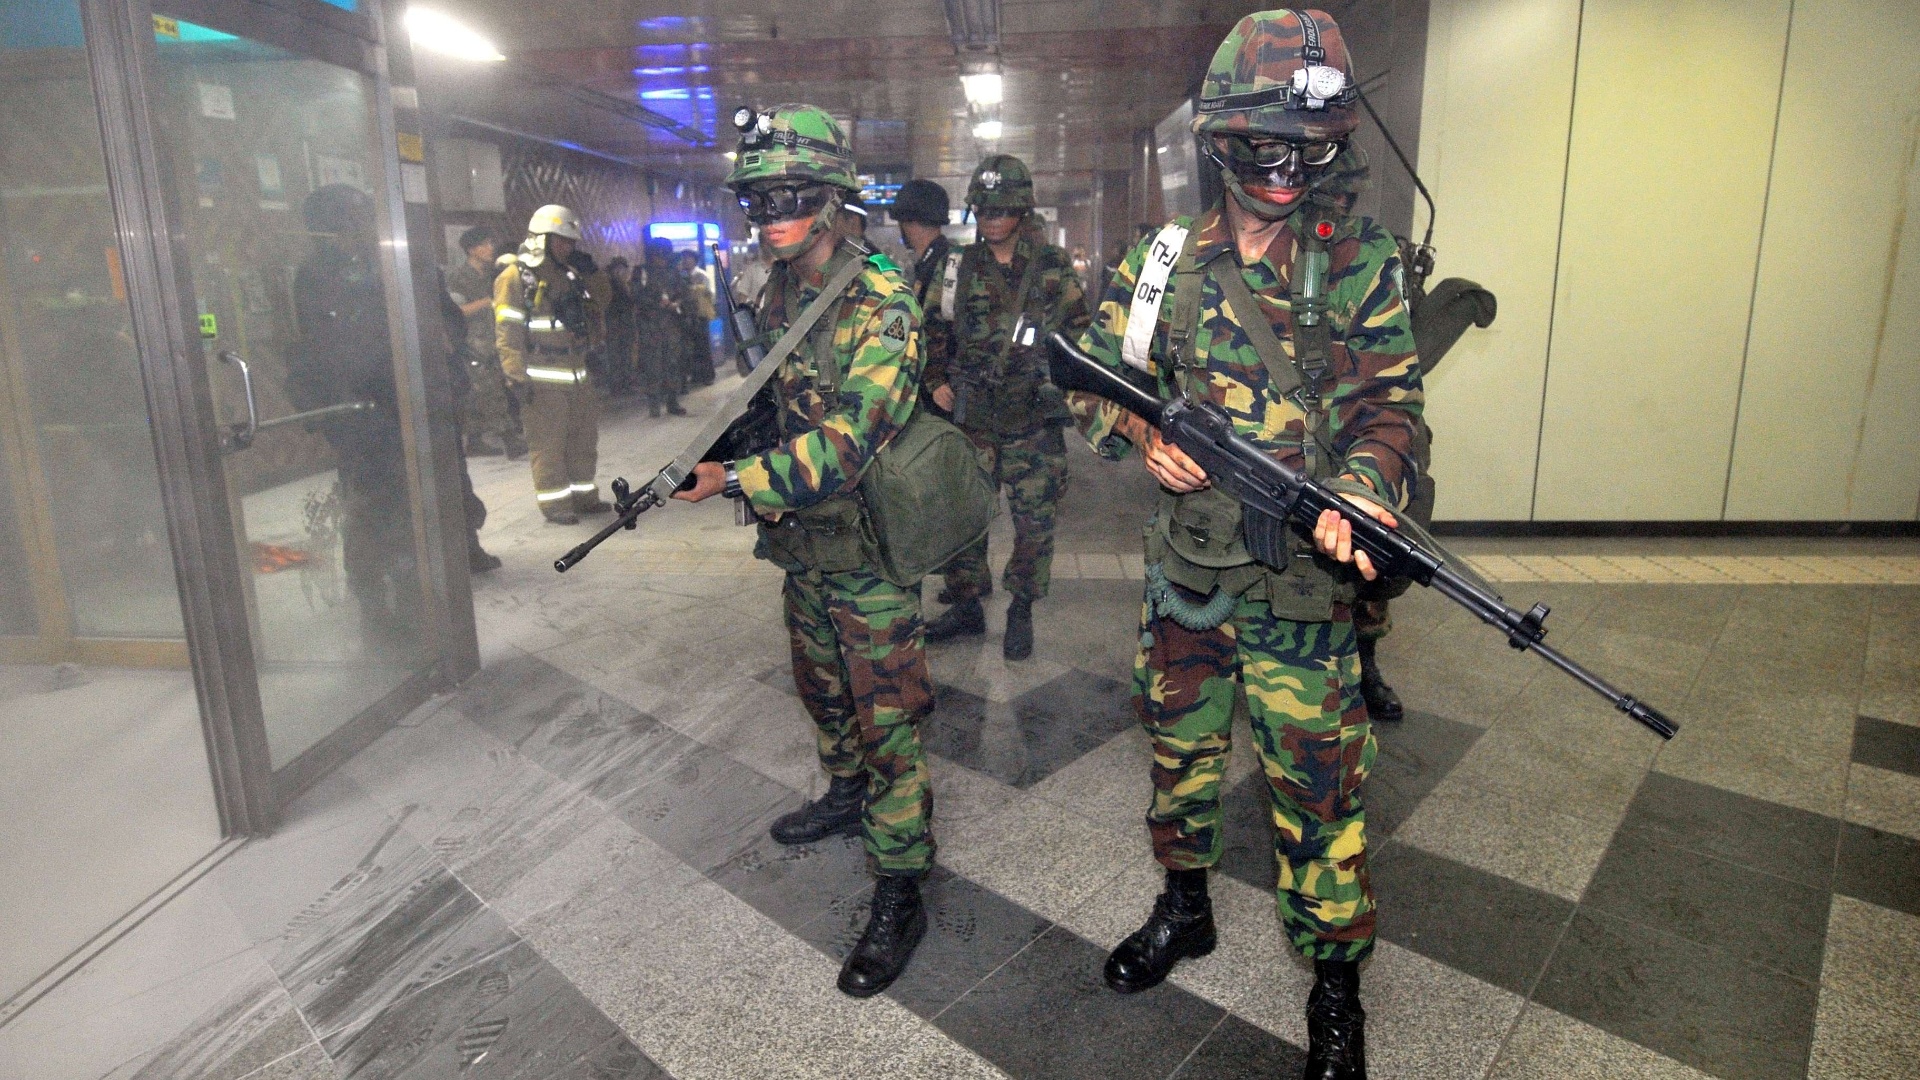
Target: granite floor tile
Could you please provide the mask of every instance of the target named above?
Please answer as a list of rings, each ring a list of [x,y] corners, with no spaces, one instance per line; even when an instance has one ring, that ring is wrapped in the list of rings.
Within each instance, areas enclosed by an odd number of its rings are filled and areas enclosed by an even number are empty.
[[[1920,1025],[1912,1010],[1893,1003],[1828,987],[1821,987],[1818,1019],[1807,1074],[1808,1080],[1911,1080],[1920,1061]]]
[[[1132,726],[1031,787],[1032,794],[1087,820],[1120,831],[1145,832],[1144,818],[1152,794],[1152,747],[1144,732]]]
[[[1824,890],[1831,881],[1834,849],[1842,826],[1832,818],[1657,772],[1649,775],[1629,808],[1622,829],[1641,833],[1660,841]]]
[[[1715,585],[1623,585],[1608,586],[1604,598],[1581,628],[1590,631],[1619,631],[1646,637],[1664,638],[1687,644],[1711,646],[1722,632],[1740,601],[1740,588]]]
[[[306,1048],[288,1055],[244,1076],[240,1080],[339,1080],[341,1074],[321,1047],[316,1043],[310,1043]]]
[[[1745,962],[1728,954],[1584,909],[1577,915],[1533,997],[1536,1002],[1707,1073],[1733,1080],[1797,1080],[1805,1074],[1818,999],[1814,985]]]
[[[1361,790],[1367,814],[1368,841],[1378,843],[1390,838],[1415,814],[1420,804],[1460,762],[1483,733],[1479,728],[1415,709],[1409,709],[1402,722],[1373,724],[1378,750],[1374,766]]]
[[[1137,862],[1144,839],[1129,842],[1111,831],[1061,811],[1043,800],[1027,799],[993,821],[994,838],[980,846],[944,852],[942,864],[1035,913],[1052,918],[1076,906]]]
[[[236,988],[214,1002],[185,1030],[161,1046],[114,1071],[109,1080],[163,1080],[190,1076],[198,1080],[238,1080],[314,1043],[313,1035],[277,980],[262,978]]]
[[[772,820],[799,807],[804,802],[796,793],[722,754],[696,744],[679,757],[679,764],[623,796],[611,809],[634,827],[703,872],[712,871],[761,841]]]
[[[1821,721],[1752,715],[1732,718],[1714,714],[1681,714],[1682,733],[1661,749],[1654,764],[1657,773],[1836,818],[1843,810],[1848,765],[1844,733],[1851,725],[1835,716]]]
[[[1423,1080],[1479,1080],[1492,1064],[1504,1038],[1525,1003],[1521,997],[1391,942],[1380,944],[1362,972],[1362,1000],[1368,1012],[1368,1053],[1370,1070],[1381,1077],[1417,1077]]]
[[[1910,914],[1920,915],[1920,840],[1863,825],[1849,823],[1843,826],[1833,888],[1835,892]]]
[[[941,1015],[937,1024],[947,1035],[979,1052],[1002,1071],[1015,1078],[1094,1076],[1123,1080],[1166,1077],[1174,1071],[1218,1024],[1224,1011],[1169,984],[1129,996],[1116,995],[1100,978],[1103,950],[1059,928],[1047,932]]]
[[[1843,896],[1833,897],[1826,936],[1826,956],[1820,979],[1827,986],[1854,996],[1876,1000],[1920,1018],[1920,917]]]
[[[1001,838],[997,822],[1032,800],[1034,796],[959,764],[929,753],[929,768],[934,792],[933,831],[938,848],[936,859],[941,862],[970,859],[980,850]]]
[[[488,900],[493,910],[516,928],[556,906],[592,897],[605,898],[607,888],[644,887],[650,894],[672,897],[704,880],[703,875],[642,836],[623,820],[610,816],[557,851],[522,877],[504,894]]]
[[[1617,1080],[1626,1076],[1644,1080],[1708,1080],[1707,1074],[1600,1029],[1536,1004],[1528,1006],[1512,1032],[1487,1080]]]
[[[523,943],[499,955],[434,982],[392,1002],[363,1025],[322,1041],[344,1074],[428,1079],[457,1074],[532,1080],[555,1076],[589,1058],[610,1075],[645,1080],[665,1077],[651,1062],[615,1041],[620,1031],[531,947]]]
[[[836,836],[816,843],[793,846],[780,845],[764,834],[755,838],[734,857],[711,872],[710,879],[782,927],[796,933],[822,917],[838,900],[868,894],[873,882],[863,843],[856,837]]]
[[[1558,813],[1493,791],[1436,792],[1425,799],[1411,819],[1396,835],[1402,842],[1571,901],[1578,901],[1601,861],[1613,836],[1613,826]]]
[[[922,729],[927,750],[1019,788],[1028,788],[1085,755],[1134,724],[1125,684],[1112,679],[1071,670],[1004,703],[951,687],[940,687],[935,710]]]
[[[1800,884],[1656,840],[1642,832],[1623,830],[1613,841],[1582,902],[1583,910],[1606,913],[1626,923],[1676,936],[1812,983],[1819,980],[1830,894],[1826,888]]]
[[[1631,627],[1597,628],[1591,620],[1578,631],[1556,642],[1557,646],[1585,667],[1637,697],[1670,709],[1684,699],[1713,649],[1712,638],[1696,639],[1642,632]],[[1578,692],[1578,686],[1570,681],[1564,683],[1565,690]]]
[[[1577,747],[1587,756],[1600,756],[1619,761],[1633,761],[1663,748],[1662,739],[1641,725],[1625,717],[1604,700],[1542,663],[1540,675],[1513,698],[1500,722],[1501,729],[1522,733],[1541,743]],[[1678,698],[1662,700],[1658,695],[1646,695],[1628,678],[1613,678],[1619,689],[1631,694],[1646,696],[1653,704],[1679,719],[1686,731],[1687,715]],[[1599,672],[1605,678],[1615,673]]]
[[[933,1019],[1051,927],[1051,920],[1034,914],[979,885],[937,866],[922,882],[922,895],[929,914],[929,928],[907,971],[885,994],[923,1018]],[[866,927],[872,889],[870,878],[863,889],[841,897],[811,923],[795,932],[818,948],[837,964],[842,963]]]
[[[1301,1072],[1306,1059],[1304,1050],[1232,1014],[1228,1014],[1172,1076],[1171,1080],[1243,1080],[1248,1077],[1265,1075],[1288,1076]]]
[[[1914,838],[1920,838],[1920,777],[1855,763],[1849,775],[1845,815],[1848,820]]]
[[[1851,758],[1855,763],[1920,777],[1920,728],[1863,715],[1856,718]]]
[[[1612,829],[1620,822],[1652,764],[1655,748],[1647,744],[1626,748],[1596,747],[1577,741],[1543,738],[1519,725],[1497,724],[1481,736],[1434,790],[1440,792],[1497,791],[1526,804],[1550,806],[1555,811]]]
[[[1547,964],[1573,910],[1573,904],[1561,898],[1396,841],[1385,846],[1369,860],[1381,938],[1511,992],[1529,993]]]
[[[1415,655],[1383,669],[1383,675],[1396,689],[1406,707],[1479,727],[1487,727],[1502,717],[1523,686],[1539,673],[1524,665],[1538,662],[1507,655],[1512,651],[1496,641],[1483,652],[1476,650],[1465,656]]]

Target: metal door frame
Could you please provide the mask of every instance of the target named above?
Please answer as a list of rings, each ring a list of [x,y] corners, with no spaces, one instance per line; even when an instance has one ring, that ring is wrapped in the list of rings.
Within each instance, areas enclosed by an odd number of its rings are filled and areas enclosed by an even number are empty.
[[[155,111],[164,104],[151,0],[79,0],[102,129],[109,188],[154,437],[159,476],[222,828],[229,835],[261,835],[273,830],[283,805],[367,744],[435,691],[461,681],[479,668],[472,609],[453,397],[445,364],[424,362],[441,348],[423,329],[418,311],[436,313],[432,207],[404,201],[395,102],[418,101],[410,87],[396,96],[389,71],[397,66],[411,79],[411,62],[398,21],[401,10],[369,0],[364,12],[350,13],[316,0],[187,0],[165,4],[170,12],[205,15],[212,26],[363,73],[374,87],[371,118],[378,146],[370,176],[378,186],[381,246],[397,368],[396,380],[413,502],[416,553],[423,571],[427,619],[437,662],[276,772],[272,767],[244,592],[245,562],[234,535],[208,367],[195,325],[197,311],[176,177]],[[402,117],[418,136],[417,106]]]

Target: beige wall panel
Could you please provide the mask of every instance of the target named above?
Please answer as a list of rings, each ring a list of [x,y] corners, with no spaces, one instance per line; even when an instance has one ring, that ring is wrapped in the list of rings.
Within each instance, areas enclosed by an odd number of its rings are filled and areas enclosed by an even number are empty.
[[[1584,13],[1559,273],[1534,515],[1539,520],[1712,520],[1721,516],[1743,347],[1757,258],[1767,170],[1787,28],[1787,0],[1587,0]]]
[[[1798,0],[1795,8],[1726,515],[1733,520],[1885,520],[1914,518],[1920,490],[1920,226],[1910,218],[1917,116],[1920,112],[1920,5],[1912,0]]]
[[[1525,520],[1530,507],[1580,6],[1578,0],[1435,0],[1431,7],[1419,165],[1440,209],[1435,239],[1438,277],[1467,276],[1494,291],[1500,312],[1492,328],[1468,331],[1427,383],[1429,419],[1436,433],[1437,517],[1448,520]],[[1415,214],[1417,227],[1424,227],[1425,207]]]

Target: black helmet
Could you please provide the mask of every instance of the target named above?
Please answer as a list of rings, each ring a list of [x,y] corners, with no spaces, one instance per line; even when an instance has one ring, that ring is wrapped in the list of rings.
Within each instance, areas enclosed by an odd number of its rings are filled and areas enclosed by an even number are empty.
[[[890,210],[891,217],[897,222],[914,222],[934,226],[946,226],[950,219],[950,198],[944,187],[931,180],[920,178],[907,182],[898,192]]]

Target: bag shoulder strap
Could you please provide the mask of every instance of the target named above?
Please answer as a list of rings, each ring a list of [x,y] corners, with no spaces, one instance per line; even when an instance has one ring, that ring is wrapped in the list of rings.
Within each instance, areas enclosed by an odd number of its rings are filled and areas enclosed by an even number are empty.
[[[825,398],[837,394],[843,374],[832,343],[837,323],[817,317],[804,329],[797,322],[794,327],[806,334],[808,350],[814,367],[815,390]],[[847,261],[830,279],[815,303],[825,300],[830,304],[844,300],[847,289],[869,263],[859,253],[843,246],[834,257],[850,256]]]
[[[1317,370],[1308,370],[1300,358],[1301,338],[1295,337],[1296,352],[1290,356],[1247,285],[1237,261],[1223,267],[1218,261],[1207,269],[1221,290],[1234,321],[1244,330],[1267,371],[1277,397],[1291,400],[1305,412],[1307,440],[1302,443],[1309,476],[1320,478],[1328,474],[1335,457],[1328,430],[1329,419],[1318,392],[1319,375],[1325,372],[1324,361]],[[1295,271],[1298,275],[1300,259],[1296,255]],[[1324,319],[1319,328],[1325,333]]]
[[[1036,244],[1029,255],[1016,289],[1012,313],[1013,321],[1007,328],[1007,338],[995,360],[996,376],[1003,377],[1007,374],[1007,365],[1016,344],[1015,336],[1028,305],[1038,266],[1044,249]]]

